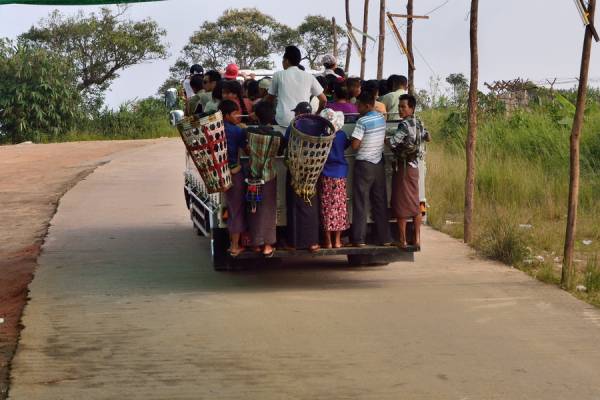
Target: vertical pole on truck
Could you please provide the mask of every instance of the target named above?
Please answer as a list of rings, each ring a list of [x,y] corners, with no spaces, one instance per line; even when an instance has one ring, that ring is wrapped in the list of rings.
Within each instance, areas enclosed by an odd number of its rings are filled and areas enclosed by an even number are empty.
[[[362,51],[361,56],[360,79],[363,80],[365,75],[366,63],[366,55],[367,37],[366,35],[368,31],[368,18],[369,4],[369,0],[364,0],[363,24],[363,30],[362,45],[361,47]]]
[[[377,78],[380,81],[383,77],[384,52],[385,40],[385,24],[386,0],[380,0],[379,26],[379,32],[378,55]]]
[[[332,51],[333,56],[337,59],[338,55],[337,28],[335,17],[332,17],[332,24],[333,44],[333,53]]]
[[[573,262],[578,206],[580,163],[580,150],[579,146],[580,136],[583,128],[585,107],[589,74],[589,69],[591,53],[592,36],[598,40],[596,32],[593,25],[595,12],[596,0],[589,0],[586,11],[584,21],[586,24],[583,46],[575,114],[570,137],[570,174],[567,223],[565,237],[563,264],[561,280],[561,286],[566,289],[572,289],[574,282],[574,269]],[[582,1],[580,6],[584,7]]]
[[[352,42],[350,37],[348,34],[348,38],[346,51],[346,55],[345,72],[348,73],[350,64],[352,47]],[[352,25],[351,23],[349,11],[349,0],[345,0],[345,5],[346,23],[347,29],[351,30]]]
[[[409,58],[414,60],[413,51],[413,0],[407,0],[407,38],[406,42],[408,55]],[[408,92],[414,96],[415,91],[414,84],[414,74],[415,68],[414,63],[409,63],[408,68]]]
[[[468,103],[468,130],[466,142],[466,167],[465,190],[464,213],[464,243],[470,243],[473,238],[473,226],[472,221],[474,205],[475,175],[475,154],[477,131],[478,85],[478,42],[477,38],[478,32],[478,0],[471,0],[470,21],[470,48],[471,76]]]

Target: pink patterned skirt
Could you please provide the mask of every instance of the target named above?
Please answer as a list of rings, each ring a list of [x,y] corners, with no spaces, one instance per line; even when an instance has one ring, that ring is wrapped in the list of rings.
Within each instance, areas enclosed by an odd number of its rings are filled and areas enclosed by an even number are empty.
[[[321,214],[324,231],[343,231],[349,228],[349,223],[348,219],[347,206],[346,178],[333,178],[322,176],[320,181],[321,189]]]

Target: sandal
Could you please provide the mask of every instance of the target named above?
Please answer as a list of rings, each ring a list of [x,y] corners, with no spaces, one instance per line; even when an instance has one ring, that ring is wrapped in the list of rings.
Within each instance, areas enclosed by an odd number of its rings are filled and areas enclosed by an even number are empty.
[[[244,248],[240,248],[236,250],[238,251],[233,251],[232,249],[228,249],[228,252],[231,257],[235,258],[239,256],[245,250]]]
[[[262,253],[265,258],[272,258],[274,255],[275,249],[272,249],[270,252],[266,253]]]
[[[312,253],[315,253],[319,251],[321,247],[317,244],[316,244],[309,246],[308,250]]]

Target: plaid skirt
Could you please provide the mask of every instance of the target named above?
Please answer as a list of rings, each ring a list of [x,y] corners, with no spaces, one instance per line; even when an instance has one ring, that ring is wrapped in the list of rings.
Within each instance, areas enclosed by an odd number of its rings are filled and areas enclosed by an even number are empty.
[[[320,181],[321,189],[321,214],[323,229],[327,231],[343,231],[349,228],[347,208],[347,203],[346,178],[333,178],[322,176]]]

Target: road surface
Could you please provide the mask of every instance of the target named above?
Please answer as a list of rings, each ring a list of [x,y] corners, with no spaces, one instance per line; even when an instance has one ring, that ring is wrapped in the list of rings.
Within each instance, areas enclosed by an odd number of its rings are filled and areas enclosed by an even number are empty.
[[[12,369],[10,400],[67,399],[471,399],[600,399],[600,311],[551,286],[544,285],[516,270],[475,257],[465,245],[428,228],[423,233],[424,248],[415,263],[397,263],[385,267],[349,268],[342,259],[288,261],[281,266],[234,273],[215,273],[209,263],[208,241],[195,235],[187,216],[182,192],[183,146],[175,140],[119,153],[64,196],[52,223],[39,263],[23,322],[25,326]]]

